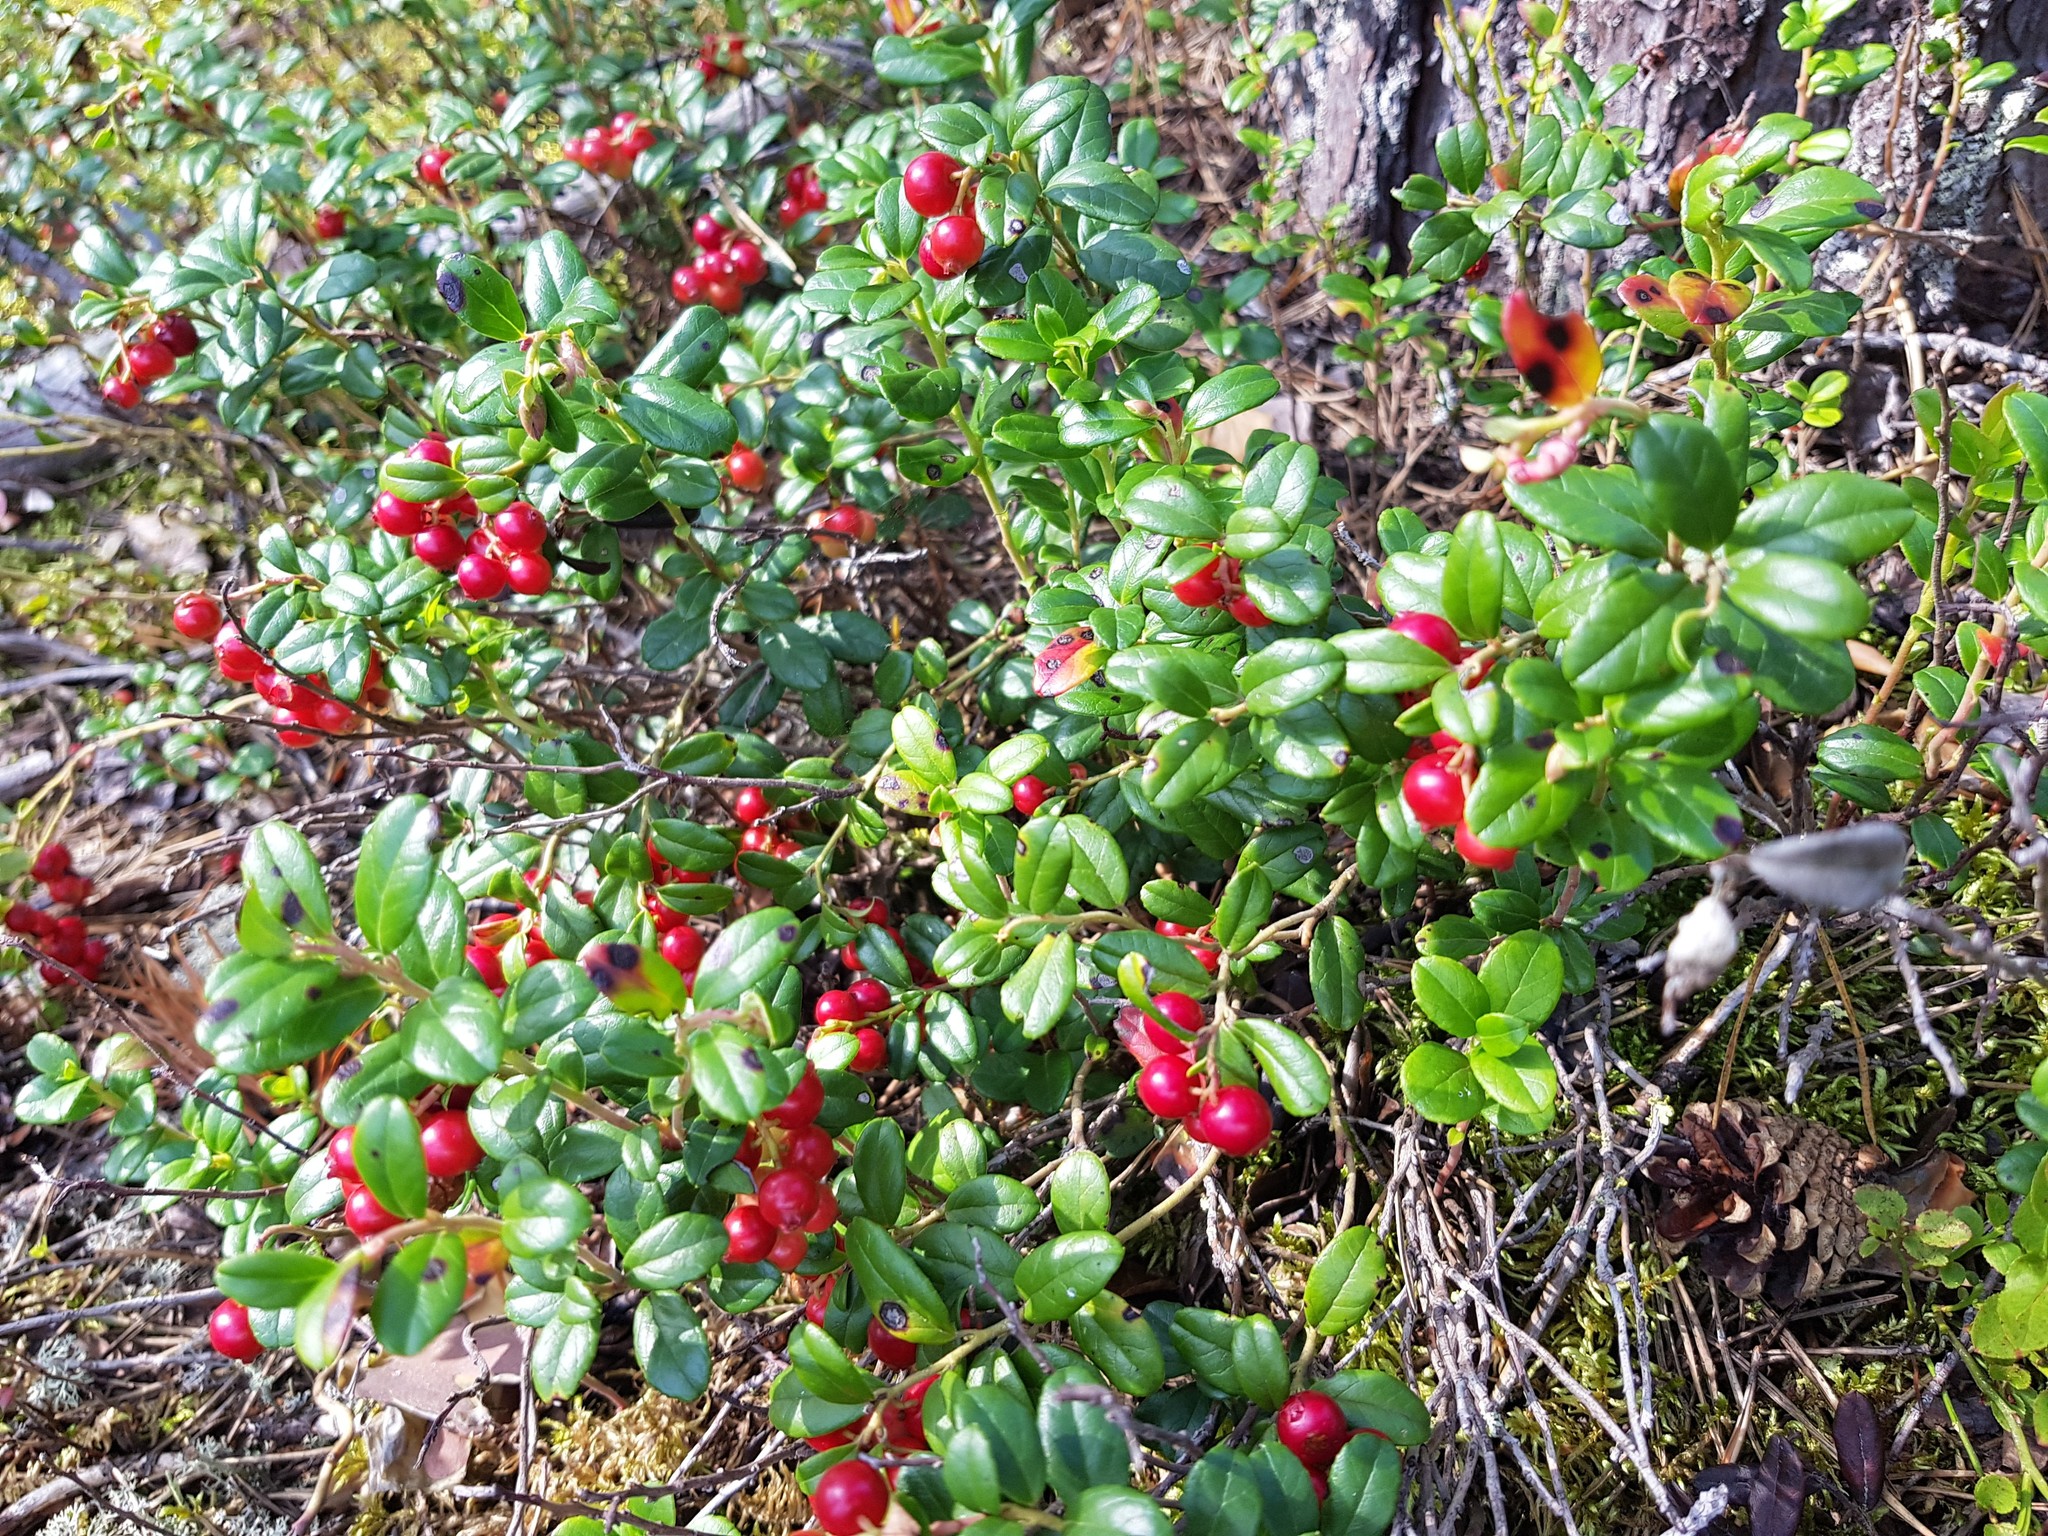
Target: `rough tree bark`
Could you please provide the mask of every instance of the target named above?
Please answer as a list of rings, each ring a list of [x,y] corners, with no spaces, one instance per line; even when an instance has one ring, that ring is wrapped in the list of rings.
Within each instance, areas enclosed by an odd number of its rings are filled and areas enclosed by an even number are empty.
[[[1290,0],[1281,25],[1313,33],[1318,46],[1275,80],[1271,111],[1283,137],[1316,141],[1298,188],[1305,211],[1317,219],[1339,204],[1348,206],[1347,231],[1371,240],[1400,243],[1415,225],[1390,195],[1411,173],[1435,171],[1435,134],[1465,110],[1447,83],[1433,27],[1443,8],[1437,0]],[[1627,201],[1639,211],[1661,213],[1663,173],[1708,133],[1734,119],[1793,109],[1800,60],[1775,44],[1784,0],[1581,0],[1573,9],[1575,51],[1595,75],[1611,64],[1634,63],[1640,74],[1610,105],[1610,121],[1641,130],[1648,167]],[[1925,316],[2012,327],[2044,284],[2040,252],[2030,252],[2015,202],[2048,221],[2048,156],[1999,153],[1997,145],[2042,102],[2043,89],[2034,79],[2048,69],[2048,4],[2035,0],[1969,0],[1965,7],[1985,58],[2015,61],[2017,78],[1994,94],[1973,96],[1962,118],[1966,145],[1948,158],[1925,225],[1977,238],[1960,262],[1949,249],[1916,253],[1911,272]],[[1895,211],[1933,157],[1938,130],[1926,111],[1938,94],[1917,72],[1907,84],[1887,170],[1884,140],[1893,116],[1893,84],[1886,78],[1847,100],[1816,100],[1809,112],[1821,124],[1852,123],[1860,141],[1852,168],[1891,187]],[[1922,0],[1866,0],[1825,39],[1828,47],[1887,40],[1912,60],[1927,7]],[[1507,69],[1521,65],[1522,31],[1514,8],[1504,3],[1496,34]]]

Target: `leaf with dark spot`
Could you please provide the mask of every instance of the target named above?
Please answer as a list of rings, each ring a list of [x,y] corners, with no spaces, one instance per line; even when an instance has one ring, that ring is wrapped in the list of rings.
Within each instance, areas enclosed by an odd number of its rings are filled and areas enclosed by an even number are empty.
[[[627,942],[592,940],[577,958],[595,990],[623,1012],[656,1017],[680,1011],[686,992],[679,973],[655,952]]]
[[[1886,1459],[1884,1437],[1875,1409],[1868,1396],[1859,1390],[1843,1394],[1833,1421],[1833,1432],[1844,1482],[1863,1509],[1875,1509],[1881,1501]]]
[[[1784,1437],[1774,1435],[1758,1468],[1749,1493],[1752,1536],[1795,1536],[1804,1507],[1806,1472],[1799,1454]]]

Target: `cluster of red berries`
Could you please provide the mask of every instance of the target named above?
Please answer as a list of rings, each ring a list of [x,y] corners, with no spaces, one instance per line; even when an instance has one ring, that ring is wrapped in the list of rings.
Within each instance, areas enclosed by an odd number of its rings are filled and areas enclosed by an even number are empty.
[[[1192,1140],[1213,1145],[1227,1156],[1250,1156],[1265,1146],[1273,1131],[1273,1115],[1263,1095],[1253,1087],[1235,1084],[1209,1087],[1192,1056],[1195,1039],[1206,1023],[1201,1003],[1187,994],[1171,991],[1157,994],[1151,1002],[1166,1024],[1128,1004],[1118,1022],[1128,1037],[1142,1034],[1148,1057],[1137,1078],[1137,1097],[1156,1118],[1183,1121],[1183,1129]]]
[[[192,320],[178,312],[156,316],[147,328],[125,343],[115,370],[102,383],[102,398],[117,409],[128,410],[140,404],[142,389],[172,374],[179,360],[195,353],[200,341]]]
[[[588,171],[620,180],[629,179],[635,160],[657,142],[653,128],[629,111],[620,111],[606,127],[593,127],[581,134],[567,137],[563,142],[564,157]]]
[[[723,314],[737,314],[744,301],[744,290],[764,280],[768,268],[761,247],[751,239],[734,237],[731,230],[709,211],[695,217],[690,230],[699,252],[691,262],[676,267],[671,276],[671,292],[678,302],[688,305],[706,303]]]
[[[1255,600],[1242,587],[1240,561],[1227,557],[1219,557],[1189,576],[1173,584],[1171,590],[1177,599],[1192,608],[1208,608],[1222,605],[1239,622],[1248,628],[1266,627],[1272,622]]]
[[[981,259],[986,243],[979,225],[971,215],[957,211],[972,197],[975,181],[954,157],[939,151],[929,151],[914,158],[906,168],[903,183],[905,201],[919,215],[935,221],[922,237],[918,251],[920,264],[932,278],[943,280],[959,276]]]
[[[173,614],[174,627],[189,639],[212,639],[216,669],[225,680],[247,683],[271,707],[280,742],[295,749],[313,746],[324,736],[350,735],[360,721],[355,707],[335,696],[323,672],[301,679],[274,667],[237,632],[223,628],[224,612],[218,600],[208,593],[187,593],[179,599]],[[382,658],[373,651],[367,661],[359,697],[365,707],[382,710],[390,702],[390,690],[382,681]]]
[[[54,988],[69,985],[75,974],[89,982],[98,982],[110,950],[105,940],[88,937],[83,917],[73,914],[59,916],[48,908],[32,906],[26,899],[10,904],[3,922],[8,931],[37,942],[49,959],[40,963],[39,973],[46,984]],[[71,854],[63,843],[51,842],[38,851],[30,866],[31,880],[44,887],[52,906],[81,906],[90,894],[92,879],[73,870]]]
[[[1466,754],[1461,743],[1448,733],[1436,732],[1427,744],[1419,742],[1409,749],[1410,762],[1403,779],[1402,795],[1412,814],[1426,828],[1453,827],[1456,850],[1473,865],[1499,871],[1514,866],[1517,850],[1481,843],[1464,822],[1467,787],[1461,767]],[[1452,626],[1438,615],[1412,611],[1395,617],[1388,627],[1427,647],[1455,666],[1471,653],[1462,646]]]
[[[904,956],[914,982],[921,987],[929,987],[937,978],[920,956],[911,952],[898,928],[891,923],[888,907],[881,898],[871,897],[857,900],[849,904],[846,910],[860,924],[878,926],[890,936]],[[866,971],[866,964],[859,954],[856,942],[848,941],[839,951],[840,962],[847,970],[857,973]]]
[[[454,150],[441,146],[429,146],[417,155],[415,161],[415,173],[421,184],[436,190],[446,190],[446,167],[455,155]]]
[[[1352,1428],[1341,1406],[1327,1394],[1310,1389],[1290,1395],[1276,1414],[1276,1432],[1281,1443],[1305,1465],[1319,1501],[1328,1495],[1327,1470],[1347,1442],[1361,1434],[1387,1438],[1377,1430]]]
[[[430,1111],[419,1119],[420,1145],[427,1175],[437,1180],[463,1177],[481,1164],[485,1155],[470,1127],[466,1110],[453,1107]],[[343,1222],[358,1239],[366,1240],[398,1224],[404,1219],[383,1207],[361,1181],[353,1150],[354,1127],[341,1127],[326,1147],[327,1172],[344,1186]]]
[[[862,976],[843,989],[831,989],[820,995],[812,1010],[820,1035],[851,1031],[857,1049],[846,1069],[860,1075],[879,1071],[888,1058],[888,1042],[883,1032],[866,1021],[890,1008],[894,1001],[887,987],[875,978]]]
[[[772,808],[765,791],[753,785],[740,790],[734,799],[733,814],[744,828],[740,841],[740,850],[767,853],[777,858],[788,860],[800,851],[800,845],[766,822]]]
[[[685,983],[691,985],[707,951],[706,941],[691,923],[689,916],[667,905],[651,886],[642,897],[642,906],[658,933],[658,954],[681,974]],[[659,853],[650,838],[646,849],[654,867],[653,884],[677,883],[694,884],[711,883],[710,873],[676,870]],[[529,963],[532,963],[532,947],[529,939]]]
[[[1219,970],[1221,962],[1221,951],[1214,943],[1205,941],[1201,929],[1164,919],[1155,921],[1154,928],[1161,936],[1189,941],[1184,946],[1204,969],[1213,974]]]
[[[503,950],[513,937],[512,933],[494,933],[488,929],[473,930],[465,950],[465,959],[495,995],[502,995],[507,985],[502,958]],[[526,966],[531,967],[556,956],[537,928],[529,928],[523,943]]]
[[[715,36],[705,38],[700,45],[698,68],[706,82],[714,81],[722,75],[744,77],[752,73],[752,66],[745,54],[745,38],[739,34],[729,34],[721,38]]]
[[[372,518],[387,535],[410,539],[413,555],[437,571],[453,574],[463,595],[473,601],[491,601],[509,589],[522,596],[538,596],[550,590],[554,567],[541,552],[549,536],[549,528],[537,509],[522,499],[485,518],[468,490],[434,503],[409,502],[388,491],[379,492],[373,505]],[[452,462],[452,453],[443,435],[434,431],[408,450],[409,457],[445,465]],[[465,533],[464,522],[474,525]]]
[[[777,220],[784,229],[792,227],[807,213],[821,211],[827,206],[827,196],[813,166],[805,163],[790,166],[784,180],[784,193],[777,205]]]
[[[808,1235],[827,1231],[838,1221],[838,1200],[823,1182],[838,1158],[832,1136],[814,1123],[824,1104],[824,1088],[815,1070],[806,1063],[802,1077],[780,1104],[766,1111],[757,1125],[749,1126],[735,1160],[755,1174],[755,1193],[739,1198],[723,1220],[728,1236],[725,1262],[741,1264],[766,1261],[785,1274],[796,1269],[809,1250]]]

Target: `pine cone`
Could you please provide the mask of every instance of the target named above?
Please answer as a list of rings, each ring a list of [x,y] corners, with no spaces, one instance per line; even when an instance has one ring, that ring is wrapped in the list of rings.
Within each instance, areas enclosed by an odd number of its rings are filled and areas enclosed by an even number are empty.
[[[1698,1242],[1704,1267],[1739,1297],[1763,1296],[1783,1308],[1838,1279],[1854,1260],[1866,1229],[1865,1217],[1853,1199],[1856,1187],[1874,1176],[1885,1161],[1875,1148],[1860,1148],[1828,1127],[1796,1116],[1777,1113],[1751,1100],[1725,1102],[1717,1125],[1710,1104],[1691,1104],[1645,1171],[1666,1192],[1655,1223],[1659,1237],[1676,1248]]]

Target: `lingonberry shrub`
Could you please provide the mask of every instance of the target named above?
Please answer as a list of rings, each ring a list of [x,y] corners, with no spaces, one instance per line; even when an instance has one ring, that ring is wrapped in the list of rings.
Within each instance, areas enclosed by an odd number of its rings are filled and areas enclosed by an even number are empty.
[[[1845,329],[1854,297],[1814,284],[1812,253],[1873,201],[1802,118],[1768,117],[1684,166],[1649,255],[1573,295],[1474,295],[1460,325],[1473,375],[1504,356],[1529,408],[1491,410],[1475,467],[1499,483],[1448,528],[1388,509],[1368,582],[1319,451],[1268,429],[1216,439],[1280,386],[1217,329],[1221,302],[1170,232],[1190,211],[1154,128],[1075,75],[1031,75],[1040,0],[963,21],[904,8],[872,57],[888,105],[851,123],[706,134],[706,100],[769,66],[738,36],[707,37],[676,85],[599,102],[539,37],[531,85],[497,108],[437,100],[410,145],[383,155],[330,119],[300,197],[286,175],[228,186],[197,240],[139,263],[101,232],[78,255],[99,286],[76,315],[121,337],[106,383],[117,406],[203,391],[231,432],[294,422],[322,506],[265,531],[211,638],[221,679],[260,697],[293,747],[420,716],[506,755],[385,805],[353,851],[345,889],[297,830],[274,820],[248,839],[236,950],[212,972],[197,1035],[217,1068],[174,1106],[131,1041],[79,1054],[38,1034],[18,1117],[52,1124],[107,1113],[111,1181],[259,1195],[206,1207],[224,1231],[222,1352],[286,1347],[325,1370],[364,1326],[386,1351],[422,1350],[497,1280],[542,1396],[576,1392],[616,1305],[649,1387],[682,1398],[708,1391],[716,1323],[764,1310],[788,1336],[768,1415],[816,1453],[799,1472],[824,1531],[1061,1507],[1081,1529],[1169,1530],[1125,1433],[1199,1455],[1173,1495],[1190,1528],[1387,1530],[1430,1414],[1395,1374],[1330,1367],[1320,1346],[1367,1322],[1383,1269],[1375,1232],[1353,1223],[1302,1264],[1300,1323],[1118,1294],[1133,1245],[1243,1161],[1284,1157],[1286,1133],[1329,1118],[1342,1041],[1367,1021],[1365,922],[1409,917],[1425,884],[1464,903],[1420,925],[1397,1042],[1399,1092],[1420,1117],[1510,1145],[1546,1133],[1558,1112],[1554,1019],[1641,915],[1606,907],[1663,867],[1720,858],[1755,830],[1727,766],[1769,720],[1815,730],[1846,700],[1869,605],[1857,568],[1897,546],[1924,576],[1941,520],[2027,502],[2022,561],[1978,549],[1972,578],[2048,620],[2039,486],[2048,483],[2048,406],[2013,391],[1965,439],[1970,507],[1937,509],[1918,482],[1804,470],[1783,433],[1819,400],[1768,388],[1764,371],[1803,341]],[[1356,296],[1390,314],[1441,284],[1524,274],[1539,242],[1610,251],[1634,228],[1612,189],[1640,165],[1598,86],[1546,43],[1509,135],[1475,118],[1438,143],[1443,176],[1410,184],[1416,271]],[[573,719],[533,702],[564,654],[548,626],[558,596],[619,597],[628,523],[664,535],[635,571],[646,666],[718,679],[715,712],[667,717],[597,683]],[[921,516],[991,527],[1015,601],[955,607],[946,639],[885,628],[839,581]],[[666,284],[636,292],[566,235],[515,218],[588,175]],[[1819,737],[1815,783],[1871,807],[1923,767],[1905,744],[1853,726]],[[1916,683],[1958,720],[2019,654],[2013,630],[1961,626],[1961,670]],[[22,857],[6,925],[61,965],[57,886]],[[264,258],[302,227],[336,249],[297,269]],[[802,712],[801,757],[757,732],[789,700]],[[159,128],[189,82],[177,70],[143,97]],[[1654,410],[1646,372],[1693,360]],[[873,867],[906,872],[901,889],[854,891]]]

